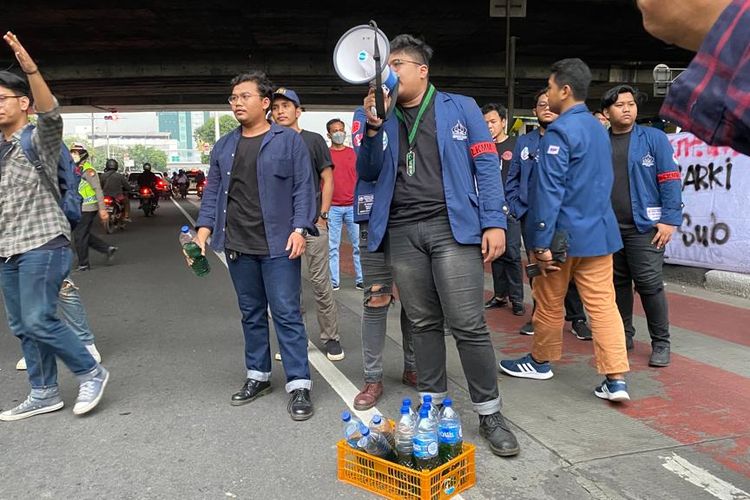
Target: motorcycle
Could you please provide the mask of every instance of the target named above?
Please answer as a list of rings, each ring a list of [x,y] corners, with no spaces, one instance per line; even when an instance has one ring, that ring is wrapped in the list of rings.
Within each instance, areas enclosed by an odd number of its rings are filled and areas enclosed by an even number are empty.
[[[113,197],[109,196],[104,196],[104,201],[109,217],[105,225],[105,227],[107,234],[112,234],[117,229],[121,230],[125,228],[124,211],[122,204]]]
[[[145,186],[140,188],[139,195],[140,193],[141,205],[140,207],[143,211],[145,216],[148,217],[154,214],[157,207],[157,202],[156,197],[153,192],[151,188]]]
[[[196,189],[198,197],[201,198],[203,197],[204,188],[205,188],[206,181],[205,180],[200,182],[196,185]]]
[[[188,183],[178,183],[178,188],[181,199],[186,199],[188,192]]]

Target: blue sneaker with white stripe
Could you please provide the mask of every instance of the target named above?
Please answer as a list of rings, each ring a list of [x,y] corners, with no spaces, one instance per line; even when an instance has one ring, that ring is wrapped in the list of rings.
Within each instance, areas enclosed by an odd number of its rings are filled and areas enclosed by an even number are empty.
[[[627,384],[625,380],[611,380],[607,378],[599,385],[595,388],[594,392],[597,397],[615,402],[621,402],[631,400],[627,391]]]
[[[525,356],[515,360],[502,360],[499,364],[499,368],[508,375],[516,377],[543,380],[551,378],[553,375],[550,362],[539,363],[533,360],[531,353]]]

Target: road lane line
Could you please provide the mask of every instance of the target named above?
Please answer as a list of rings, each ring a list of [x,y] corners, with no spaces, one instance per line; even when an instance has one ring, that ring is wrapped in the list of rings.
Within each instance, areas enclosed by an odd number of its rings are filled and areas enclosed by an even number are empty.
[[[671,456],[659,456],[664,462],[662,466],[687,481],[699,487],[720,500],[750,500],[750,494],[719,478],[702,468],[694,465],[687,460],[673,452]]]

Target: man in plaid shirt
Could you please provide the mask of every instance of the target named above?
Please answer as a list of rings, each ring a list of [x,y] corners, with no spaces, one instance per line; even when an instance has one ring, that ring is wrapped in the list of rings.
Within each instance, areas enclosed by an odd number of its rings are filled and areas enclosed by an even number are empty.
[[[638,5],[643,15],[644,26],[650,33],[668,43],[698,52],[685,72],[672,84],[660,114],[664,118],[677,124],[709,144],[730,147],[743,154],[750,155],[750,48],[750,0],[717,0],[710,2],[703,0],[637,0]]]
[[[73,411],[76,416],[91,411],[99,402],[109,378],[109,372],[99,365],[76,335],[57,315],[58,295],[64,279],[70,272],[72,256],[70,246],[71,228],[54,195],[24,153],[20,141],[23,130],[30,126],[28,112],[33,102],[39,121],[32,134],[32,143],[49,178],[55,181],[62,142],[63,124],[56,101],[34,62],[13,33],[7,32],[3,38],[15,55],[28,80],[6,71],[0,71],[0,208],[0,283],[11,331],[20,339],[32,390],[26,400],[16,407],[0,413],[0,421],[14,421],[57,410],[63,407],[57,381],[56,355],[76,376],[81,387]]]

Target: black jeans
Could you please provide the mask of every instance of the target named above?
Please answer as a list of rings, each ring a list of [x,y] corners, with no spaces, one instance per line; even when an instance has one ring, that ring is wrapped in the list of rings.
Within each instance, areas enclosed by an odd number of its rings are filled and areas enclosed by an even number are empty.
[[[617,305],[623,321],[626,336],[632,338],[636,334],[632,323],[633,309],[633,285],[640,296],[653,346],[669,346],[670,341],[667,298],[663,287],[663,272],[664,248],[658,249],[651,242],[656,232],[656,228],[645,234],[640,233],[635,227],[625,226],[620,228],[624,247],[613,255],[614,281]]]
[[[523,284],[521,260],[521,225],[519,221],[511,217],[508,217],[506,236],[506,249],[504,254],[499,258],[492,262],[492,270],[494,290],[495,297],[500,298],[508,297],[511,303],[523,303]]]
[[[454,337],[468,385],[474,410],[481,415],[493,414],[502,408],[497,383],[495,354],[484,317],[483,300],[483,262],[479,245],[461,245],[454,239],[447,215],[388,229],[386,244],[386,259],[392,266],[395,281],[398,285],[402,304],[412,325],[412,332],[418,377],[418,389],[421,395],[430,394],[436,404],[441,403],[447,395],[446,352],[443,326],[446,318]]]
[[[91,229],[94,221],[98,216],[98,211],[84,211],[82,215],[81,219],[74,230],[73,233],[79,266],[89,266],[89,246],[101,253],[107,253],[109,249],[109,245],[103,240],[96,235],[91,233]]]

